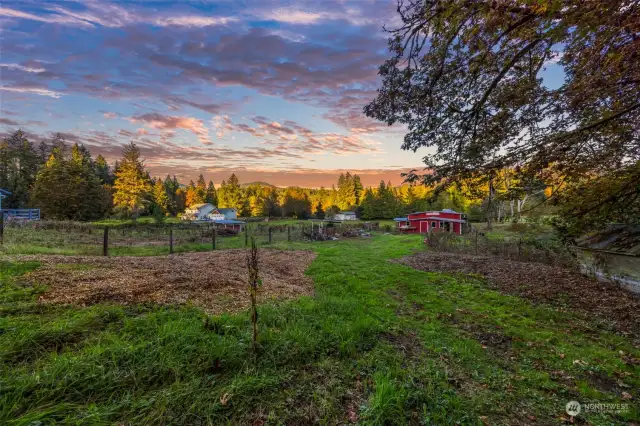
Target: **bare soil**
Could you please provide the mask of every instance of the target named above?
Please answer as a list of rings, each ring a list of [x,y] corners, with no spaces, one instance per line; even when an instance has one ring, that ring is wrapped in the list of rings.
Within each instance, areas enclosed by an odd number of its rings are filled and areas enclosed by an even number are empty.
[[[489,286],[504,294],[513,295],[527,299],[537,304],[546,304],[612,322],[618,332],[636,337],[640,336],[640,299],[612,283],[602,283],[585,276],[574,270],[538,263],[511,261],[492,256],[479,256],[456,253],[440,252],[422,252],[396,260],[398,262],[422,271],[470,274],[479,275],[487,279]]]
[[[246,250],[239,249],[199,253],[190,253],[165,256],[139,257],[55,256],[19,256],[17,260],[37,260],[43,265],[24,277],[29,282],[46,285],[48,290],[39,298],[42,303],[56,303],[82,305],[104,303],[135,304],[149,302],[161,304],[184,304],[189,303],[202,308],[209,313],[237,312],[248,308],[250,301],[247,288]],[[259,302],[294,298],[313,294],[314,289],[312,279],[303,274],[317,254],[307,251],[289,251],[260,249],[259,253],[260,275],[262,285],[258,293]]]

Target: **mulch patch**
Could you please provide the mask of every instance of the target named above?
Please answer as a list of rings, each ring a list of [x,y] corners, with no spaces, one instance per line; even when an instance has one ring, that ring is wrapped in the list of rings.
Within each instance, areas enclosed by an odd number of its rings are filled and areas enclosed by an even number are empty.
[[[490,256],[480,256],[442,252],[421,252],[395,261],[422,271],[472,274],[481,275],[488,280],[489,286],[505,294],[518,296],[536,303],[547,304],[580,313],[590,317],[594,316],[613,322],[618,332],[640,338],[640,299],[612,283],[602,283],[569,269],[538,263],[512,261]]]
[[[74,304],[83,306],[107,302],[127,305],[150,302],[161,304],[181,304],[190,303],[212,314],[241,311],[249,307],[250,301],[247,288],[246,250],[236,249],[201,253],[189,253],[166,256],[138,257],[58,256],[15,256],[16,261],[38,260],[43,266],[23,277],[25,281],[48,286],[47,291],[39,297],[42,303]],[[276,299],[289,299],[313,294],[314,289],[312,279],[303,273],[317,255],[312,252],[259,249],[260,278],[264,281],[258,292],[259,302]],[[83,267],[68,267],[74,265]]]

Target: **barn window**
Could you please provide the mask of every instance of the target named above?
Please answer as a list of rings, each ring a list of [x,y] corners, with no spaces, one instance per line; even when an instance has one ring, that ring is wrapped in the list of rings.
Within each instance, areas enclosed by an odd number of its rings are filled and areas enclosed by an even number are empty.
[[[436,228],[437,226],[437,222],[433,221],[432,223],[431,221],[431,226],[432,228]]]
[[[444,227],[444,223],[443,222],[439,222],[440,228],[443,228]]]

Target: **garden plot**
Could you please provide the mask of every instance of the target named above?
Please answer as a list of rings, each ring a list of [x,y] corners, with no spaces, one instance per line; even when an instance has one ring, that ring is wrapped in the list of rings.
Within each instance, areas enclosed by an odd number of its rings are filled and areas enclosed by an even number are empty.
[[[41,303],[59,303],[85,306],[100,303],[134,304],[150,302],[160,304],[191,304],[201,307],[209,313],[235,312],[246,309],[250,304],[247,290],[246,251],[237,249],[212,252],[149,257],[40,256],[19,256],[16,261],[37,260],[42,266],[23,278],[33,283],[47,286],[47,290],[40,298]],[[308,251],[260,250],[260,276],[263,282],[258,294],[259,302],[271,300],[289,299],[313,294],[313,281],[303,273],[317,255]]]

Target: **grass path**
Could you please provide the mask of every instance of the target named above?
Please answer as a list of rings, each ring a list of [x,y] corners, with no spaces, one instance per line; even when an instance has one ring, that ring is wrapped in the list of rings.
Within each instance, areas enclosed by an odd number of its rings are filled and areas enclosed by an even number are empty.
[[[287,245],[319,252],[307,273],[315,280],[316,296],[260,308],[260,353],[256,360],[250,354],[250,328],[247,314],[211,318],[205,323],[204,313],[192,307],[166,308],[155,306],[117,306],[67,307],[36,304],[41,289],[20,286],[20,276],[37,267],[37,263],[0,263],[0,366],[0,424],[293,424],[506,424],[562,424],[568,419],[564,405],[569,401],[629,404],[625,413],[583,413],[577,420],[599,425],[620,424],[639,419],[640,369],[627,361],[640,356],[632,341],[606,331],[606,325],[487,290],[480,281],[456,276],[421,272],[389,261],[423,248],[418,237],[382,235],[369,239]]]

